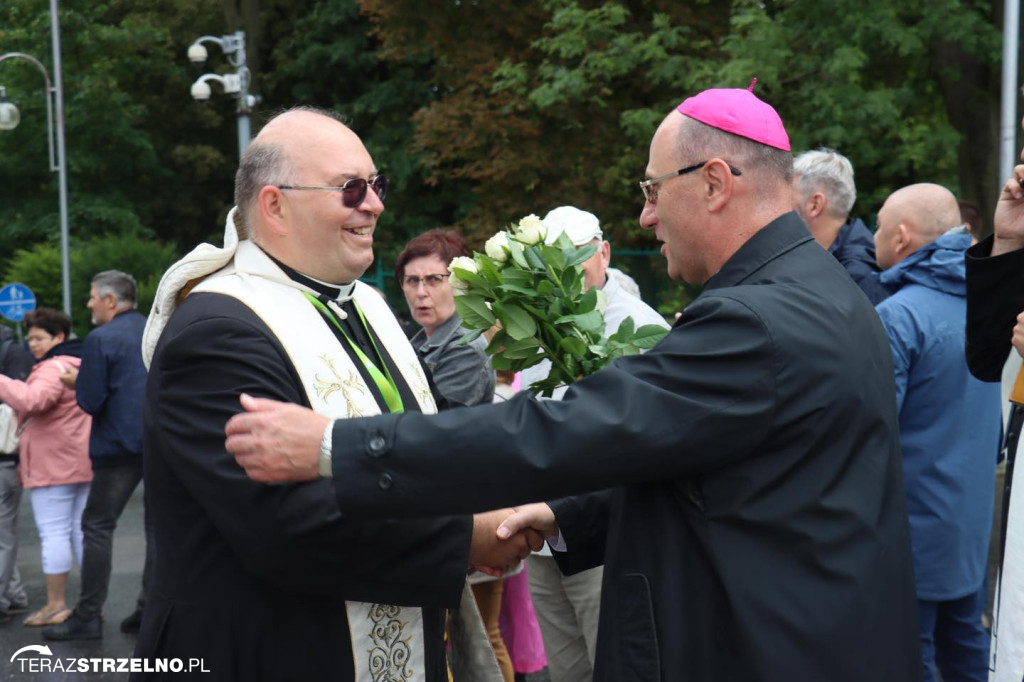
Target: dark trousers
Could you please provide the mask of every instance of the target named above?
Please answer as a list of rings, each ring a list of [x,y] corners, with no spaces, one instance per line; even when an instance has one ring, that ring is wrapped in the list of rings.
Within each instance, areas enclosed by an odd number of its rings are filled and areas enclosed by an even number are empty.
[[[986,587],[984,582],[977,591],[964,597],[948,601],[918,601],[919,627],[924,673],[924,682],[936,682],[938,669],[941,673],[943,682],[988,682],[990,636],[981,625],[981,617],[986,605]]]
[[[113,536],[119,518],[132,494],[142,479],[142,456],[135,459],[109,466],[95,467],[93,480],[82,519],[82,528],[84,536],[84,553],[81,574],[81,595],[75,610],[81,618],[88,620],[100,616],[107,597],[112,567]],[[145,513],[146,554],[142,580],[142,587],[137,600],[137,609],[144,608],[154,561],[154,543],[149,514]]]

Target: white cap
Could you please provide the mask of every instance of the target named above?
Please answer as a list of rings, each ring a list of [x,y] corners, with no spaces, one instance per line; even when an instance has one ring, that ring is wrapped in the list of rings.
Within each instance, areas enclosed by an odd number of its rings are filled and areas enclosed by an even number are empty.
[[[582,246],[594,240],[603,238],[598,218],[593,214],[571,206],[562,206],[551,211],[542,219],[549,231],[545,240],[548,244],[553,244],[564,231],[575,246]]]

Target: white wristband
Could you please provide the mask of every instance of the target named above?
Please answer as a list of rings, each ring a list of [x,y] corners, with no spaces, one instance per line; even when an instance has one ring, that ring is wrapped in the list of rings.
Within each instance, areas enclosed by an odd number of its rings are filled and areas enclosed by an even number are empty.
[[[333,473],[332,470],[332,456],[333,430],[334,422],[332,419],[328,424],[325,430],[321,441],[318,462],[318,472],[320,477],[327,478],[331,478]]]

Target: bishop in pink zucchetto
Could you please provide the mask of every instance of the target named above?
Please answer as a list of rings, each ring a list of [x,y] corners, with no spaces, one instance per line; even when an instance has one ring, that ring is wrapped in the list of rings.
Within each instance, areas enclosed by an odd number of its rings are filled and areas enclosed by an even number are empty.
[[[758,98],[752,91],[753,83],[749,89],[709,89],[685,100],[676,108],[680,113],[715,128],[785,151],[791,150],[788,136],[781,119],[773,107]]]

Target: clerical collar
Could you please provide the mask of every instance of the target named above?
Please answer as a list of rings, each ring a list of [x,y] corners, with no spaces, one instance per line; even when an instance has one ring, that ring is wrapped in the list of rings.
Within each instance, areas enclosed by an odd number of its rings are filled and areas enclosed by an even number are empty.
[[[291,279],[315,291],[325,297],[332,300],[347,300],[351,298],[356,283],[337,285],[326,283],[303,274],[288,266],[264,251],[269,258]]]

